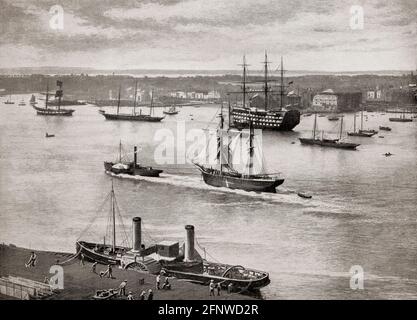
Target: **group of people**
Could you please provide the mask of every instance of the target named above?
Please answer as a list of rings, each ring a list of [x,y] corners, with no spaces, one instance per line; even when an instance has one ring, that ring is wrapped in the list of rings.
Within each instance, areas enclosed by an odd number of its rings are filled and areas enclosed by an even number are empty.
[[[165,280],[161,288],[161,274],[158,274],[156,278],[156,289],[158,290],[162,289],[169,290],[171,289],[171,283],[170,285],[169,281],[168,277],[165,277]]]
[[[214,283],[214,280],[210,280],[209,287],[209,295],[211,296],[215,296],[215,291],[217,292],[217,296],[220,296],[221,288],[221,287],[220,283]]]

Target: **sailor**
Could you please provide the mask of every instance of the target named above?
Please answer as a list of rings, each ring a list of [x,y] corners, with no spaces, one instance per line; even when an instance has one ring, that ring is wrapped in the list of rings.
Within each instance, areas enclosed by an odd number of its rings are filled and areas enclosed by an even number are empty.
[[[84,260],[85,257],[83,253],[81,253],[80,256],[80,265],[83,266],[85,265]]]
[[[132,292],[133,291],[129,291],[127,298],[127,300],[134,300],[134,298]]]
[[[112,271],[112,267],[109,263],[107,271],[108,277],[109,278],[113,278]]]
[[[220,296],[221,288],[220,282],[219,284],[218,282],[216,286],[217,296]]]
[[[159,273],[156,278],[156,289],[159,290],[160,289],[160,285],[161,277]]]
[[[211,296],[215,296],[214,292],[215,286],[214,280],[211,280],[209,286],[209,295]]]
[[[127,280],[123,280],[119,286],[119,295],[121,295],[125,296],[126,294],[126,290]]]
[[[27,267],[35,267],[37,259],[37,257],[35,253],[35,251],[34,253],[32,250],[31,255],[28,261],[25,265]]]
[[[232,293],[234,290],[234,286],[232,282],[227,286],[228,293]]]
[[[92,265],[92,269],[91,269],[93,273],[98,273],[96,272],[97,262],[94,262]]]
[[[148,299],[146,300],[153,300],[153,294],[152,289],[149,289],[148,294]]]
[[[139,299],[141,300],[145,300],[146,298],[146,292],[143,290],[140,295]]]
[[[169,282],[168,277],[166,277],[164,283],[162,287],[162,289],[170,290],[171,288],[171,284]]]

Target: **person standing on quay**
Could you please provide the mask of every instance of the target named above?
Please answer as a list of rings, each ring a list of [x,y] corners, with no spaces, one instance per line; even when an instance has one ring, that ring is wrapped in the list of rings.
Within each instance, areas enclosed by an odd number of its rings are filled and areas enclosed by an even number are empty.
[[[215,288],[214,280],[211,280],[209,286],[209,295],[211,296],[215,296],[214,290]]]
[[[139,300],[145,300],[146,298],[146,292],[143,290],[140,295]]]
[[[152,289],[149,289],[148,294],[148,299],[146,300],[153,300],[153,294]]]
[[[160,289],[160,285],[161,277],[159,273],[156,278],[156,289],[159,290]]]

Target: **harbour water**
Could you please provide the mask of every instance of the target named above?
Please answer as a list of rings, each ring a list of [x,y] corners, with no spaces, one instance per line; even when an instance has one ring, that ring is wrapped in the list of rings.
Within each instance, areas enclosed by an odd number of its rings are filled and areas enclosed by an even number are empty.
[[[162,178],[113,179],[120,207],[127,224],[134,215],[142,217],[145,230],[145,241],[184,240],[184,224],[194,224],[199,245],[206,249],[208,259],[270,271],[271,284],[260,292],[266,299],[417,298],[417,170],[417,123],[389,123],[389,114],[366,113],[365,128],[378,129],[379,125],[390,125],[392,132],[381,132],[372,138],[348,137],[361,144],[357,151],[351,151],[300,145],[298,137],[311,135],[313,117],[302,117],[302,123],[291,132],[263,132],[263,151],[270,172],[282,172],[286,179],[276,194],[263,194],[214,188],[204,184],[197,170],[188,164],[162,166],[165,172]],[[139,160],[154,165],[155,133],[162,129],[178,130],[177,121],[185,121],[185,129],[214,127],[219,106],[183,107],[177,116],[168,116],[160,123],[106,121],[94,106],[77,106],[73,117],[63,118],[37,116],[31,106],[3,105],[3,98],[0,107],[0,242],[37,249],[74,251],[76,239],[93,218],[109,190],[112,178],[103,171],[103,161],[115,159],[120,138],[126,147],[141,146]],[[350,267],[360,265],[365,273],[364,290],[350,289]],[[338,123],[328,121],[326,117],[320,117],[318,127],[337,135]],[[346,129],[353,130],[353,114],[346,114],[344,120]],[[298,191],[308,191],[314,196],[311,200],[298,197]],[[45,132],[55,134],[54,138],[45,139]],[[391,152],[394,156],[384,157],[385,152]],[[24,95],[27,102],[31,95]]]

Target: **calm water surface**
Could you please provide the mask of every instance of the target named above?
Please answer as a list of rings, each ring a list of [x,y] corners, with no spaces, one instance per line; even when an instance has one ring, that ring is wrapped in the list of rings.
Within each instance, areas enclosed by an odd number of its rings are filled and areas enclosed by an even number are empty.
[[[417,298],[417,170],[417,121],[410,123],[389,123],[388,114],[366,113],[365,127],[377,129],[379,125],[391,125],[392,132],[379,132],[385,138],[350,138],[362,144],[356,152],[299,145],[298,137],[311,135],[313,117],[303,117],[301,124],[291,133],[263,132],[264,153],[269,171],[283,173],[286,179],[277,194],[261,194],[212,188],[204,184],[198,172],[191,165],[165,166],[164,178],[113,179],[119,203],[126,225],[134,215],[143,217],[146,243],[164,240],[184,240],[184,224],[194,224],[199,244],[206,249],[209,258],[232,264],[238,264],[270,272],[271,284],[262,290],[262,295],[267,299],[402,298]],[[21,107],[4,105],[5,98],[0,99],[0,241],[37,249],[75,251],[75,241],[86,226],[91,222],[109,191],[112,179],[103,172],[103,161],[114,159],[120,138],[128,149],[136,144],[141,146],[140,161],[154,165],[155,133],[163,128],[177,132],[177,121],[185,121],[187,129],[215,127],[216,106],[183,107],[177,116],[167,116],[162,123],[106,122],[93,106],[78,106],[72,118],[38,117],[30,106]],[[364,290],[350,290],[350,269],[353,265],[361,265],[365,272]],[[338,124],[319,117],[319,128],[337,134]],[[97,221],[96,234],[105,229],[106,215],[105,209]],[[295,195],[299,190],[313,193],[313,200],[304,200]],[[353,115],[345,115],[346,130],[353,128]],[[54,133],[55,138],[45,139],[45,132]],[[394,153],[393,157],[382,156],[386,152]],[[25,95],[26,102],[31,95]]]

